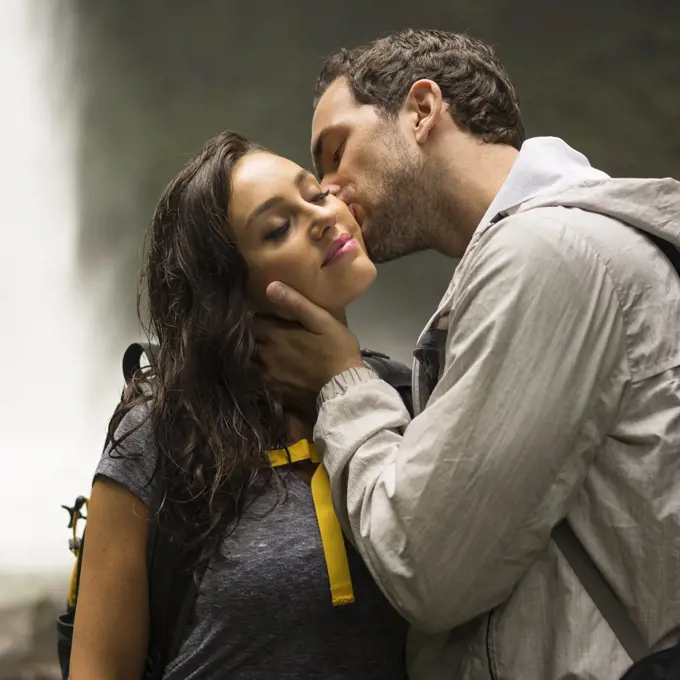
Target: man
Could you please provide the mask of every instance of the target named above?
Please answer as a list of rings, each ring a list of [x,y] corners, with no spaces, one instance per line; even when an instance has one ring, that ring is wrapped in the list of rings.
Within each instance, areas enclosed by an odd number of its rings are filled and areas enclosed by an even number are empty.
[[[271,323],[260,328],[262,357],[280,382],[318,393],[319,412],[315,438],[330,476],[336,507],[347,532],[392,603],[414,625],[410,661],[412,678],[538,680],[618,678],[632,661],[550,535],[565,518],[627,612],[644,643],[655,648],[671,647],[680,631],[680,279],[650,234],[680,245],[680,186],[673,180],[610,179],[558,138],[525,139],[517,99],[508,77],[488,46],[461,34],[408,30],[329,58],[317,84],[312,135],[314,161],[324,184],[349,205],[360,223],[372,258],[384,262],[428,247],[460,260],[449,288],[416,346],[414,372],[415,419],[411,420],[397,393],[362,364],[356,339],[338,321],[277,281],[267,291],[285,316],[297,318],[303,327]]]

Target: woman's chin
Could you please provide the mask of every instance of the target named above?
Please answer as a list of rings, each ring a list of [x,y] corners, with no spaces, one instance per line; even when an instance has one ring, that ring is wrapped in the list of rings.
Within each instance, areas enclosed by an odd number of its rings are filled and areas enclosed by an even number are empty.
[[[340,315],[344,315],[344,310],[363,295],[370,287],[374,282],[377,276],[377,271],[374,264],[366,259],[366,261],[361,263],[357,262],[357,266],[351,267],[346,276],[343,276],[327,299],[318,301],[318,304],[338,318]]]

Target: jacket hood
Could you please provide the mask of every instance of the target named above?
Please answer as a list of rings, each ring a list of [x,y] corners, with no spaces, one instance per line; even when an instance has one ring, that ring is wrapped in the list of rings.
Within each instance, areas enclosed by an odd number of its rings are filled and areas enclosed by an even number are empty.
[[[502,212],[510,214],[540,207],[567,207],[576,208],[609,216],[631,226],[662,238],[680,249],[680,182],[673,179],[598,178],[585,180],[579,183],[568,186],[556,187]]]

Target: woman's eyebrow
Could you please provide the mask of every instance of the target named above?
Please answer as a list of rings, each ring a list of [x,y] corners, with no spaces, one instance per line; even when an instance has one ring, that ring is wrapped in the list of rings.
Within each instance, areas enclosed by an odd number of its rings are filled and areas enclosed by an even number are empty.
[[[284,198],[280,196],[274,196],[265,200],[252,211],[246,222],[245,229],[258,217],[267,211],[279,204],[285,202]],[[294,183],[298,188],[302,183],[302,182],[309,178],[316,180],[315,176],[309,171],[305,169],[300,169],[297,173],[294,179]]]

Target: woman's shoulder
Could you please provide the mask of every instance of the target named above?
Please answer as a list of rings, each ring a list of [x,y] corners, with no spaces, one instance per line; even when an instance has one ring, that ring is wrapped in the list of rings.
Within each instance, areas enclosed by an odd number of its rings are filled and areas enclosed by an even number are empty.
[[[156,467],[157,451],[151,423],[151,405],[147,402],[136,405],[127,411],[116,428],[113,441],[108,441],[105,447],[95,473],[95,481],[101,475],[121,485],[142,501],[147,507],[151,507],[156,479],[154,475]]]

